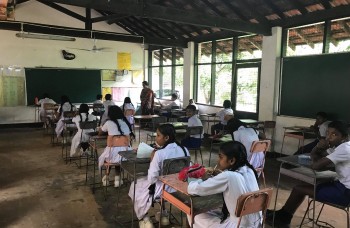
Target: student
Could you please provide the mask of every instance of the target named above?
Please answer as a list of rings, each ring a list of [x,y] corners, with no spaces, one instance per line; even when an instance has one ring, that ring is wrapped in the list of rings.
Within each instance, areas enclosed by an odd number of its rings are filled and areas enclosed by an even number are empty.
[[[203,126],[201,121],[196,114],[196,107],[193,105],[188,105],[186,108],[186,115],[188,118],[188,127]],[[188,137],[187,137],[181,141],[181,145],[188,148],[197,148],[201,146],[201,138],[202,138],[201,134],[197,134],[199,135],[192,135]]]
[[[79,114],[75,116],[72,120],[72,122],[76,124],[78,130],[76,134],[74,136],[71,143],[70,156],[73,157],[73,156],[77,156],[80,151],[78,150],[81,142],[87,142],[89,141],[89,137],[86,133],[92,132],[95,130],[91,129],[87,129],[83,130],[80,127],[80,122],[94,121],[94,116],[90,115],[89,112],[89,108],[87,104],[81,104],[79,108]],[[85,153],[86,148],[82,148]]]
[[[130,97],[125,97],[123,105],[120,107],[122,110],[122,111],[127,119],[132,126],[135,122],[134,123],[134,118],[133,116],[135,112],[135,108],[131,101]],[[129,110],[133,110],[132,114],[130,116],[126,111]]]
[[[40,119],[43,123],[44,122],[46,121],[47,115],[51,114],[52,112],[53,114],[53,110],[47,111],[44,110],[44,104],[48,104],[46,103],[52,104],[56,104],[56,102],[54,100],[50,99],[48,94],[46,93],[44,93],[43,96],[43,98],[39,100],[37,104],[35,105],[40,105],[40,113],[39,111]]]
[[[259,152],[251,154],[250,152],[252,144],[254,141],[258,141],[260,139],[264,139],[265,135],[256,130],[252,128],[248,128],[245,123],[241,122],[238,118],[234,117],[228,121],[226,129],[227,130],[231,133],[232,137],[233,140],[236,141],[240,142],[245,146],[247,154],[248,161],[250,161],[251,165],[255,168],[261,167],[264,160],[264,154],[263,152]]]
[[[96,100],[92,103],[95,104],[103,104],[102,100],[102,96],[103,95],[99,94],[97,95],[96,96]]]
[[[108,136],[121,135],[129,136],[134,139],[135,136],[128,121],[125,117],[120,107],[116,106],[110,106],[108,111],[108,115],[109,119],[105,123],[99,130],[99,135],[103,135],[103,132],[108,132]],[[121,151],[125,151],[126,147],[111,147],[107,146],[104,150],[104,152],[100,155],[99,160],[99,169],[100,171],[105,161],[112,163],[121,163],[121,157],[118,153]],[[122,182],[120,176],[120,172],[119,168],[116,168],[116,173],[114,185],[115,187],[119,187]],[[108,185],[106,176],[102,177],[102,182],[104,186]],[[128,146],[128,150],[132,150],[132,146]]]
[[[161,196],[162,188],[162,182],[158,181],[158,177],[161,175],[161,171],[163,167],[163,161],[166,159],[189,156],[188,150],[178,144],[175,139],[175,128],[170,124],[165,124],[159,126],[157,130],[156,141],[160,148],[156,151],[153,152],[153,156],[151,156],[151,161],[150,166],[148,170],[148,176],[137,180],[136,186],[135,203],[135,207],[134,209],[139,220],[140,220],[139,224],[140,228],[152,228],[154,227],[147,214],[152,204],[152,199],[158,198]],[[129,196],[133,199],[134,188],[134,183],[132,183],[129,192]],[[154,196],[150,195],[149,188],[152,184],[155,184]],[[161,223],[165,225],[169,223],[168,217],[161,217]]]
[[[163,110],[167,110],[170,111],[173,107],[177,107],[176,106],[180,108],[180,104],[181,105],[179,98],[178,100],[178,95],[175,93],[174,92],[171,96],[171,102],[168,104],[164,106],[161,103],[161,106]]]
[[[213,177],[211,177],[206,180],[199,180],[190,182],[188,186],[188,193],[194,195],[205,196],[214,194],[223,193],[224,204],[221,212],[219,209],[196,215],[194,218],[193,228],[206,228],[210,227],[221,228],[236,227],[239,219],[235,214],[236,203],[239,196],[245,193],[259,190],[257,179],[257,175],[254,169],[247,160],[247,155],[246,150],[243,144],[239,142],[234,141],[222,144],[218,155],[219,157],[217,166],[222,172]],[[242,218],[240,227],[260,227],[262,217],[261,213],[255,213],[241,217]],[[190,223],[191,223],[189,215],[188,217]]]
[[[198,107],[193,99],[189,99],[189,105],[192,105],[196,107],[196,110],[198,110]]]
[[[309,127],[313,130],[317,136],[317,139],[310,143],[304,146],[299,148],[297,152],[294,153],[294,155],[296,155],[306,153],[310,153],[315,146],[316,146],[320,139],[325,139],[326,137],[326,133],[328,125],[330,122],[331,121],[327,121],[327,114],[324,112],[318,112],[316,115],[316,119],[315,124]]]
[[[108,114],[109,106],[114,106],[115,104],[113,100],[112,102],[112,95],[110,94],[106,94],[105,97],[105,101],[103,102],[104,108],[104,112],[101,119],[101,125],[103,125],[106,121],[108,117]]]
[[[211,134],[213,135],[218,131],[220,131],[224,129],[224,128],[227,124],[227,120],[225,120],[225,116],[228,115],[232,115],[234,114],[232,109],[231,106],[231,102],[230,100],[226,100],[223,103],[223,107],[225,108],[217,113],[216,112],[216,116],[220,118],[220,122],[219,123],[212,126],[211,129]]]
[[[321,139],[311,152],[312,168],[316,170],[324,170],[333,165],[335,166],[335,170],[338,176],[338,180],[320,184],[316,188],[316,200],[327,202],[344,206],[348,206],[350,202],[350,142],[348,142],[348,133],[346,124],[345,124],[340,121],[334,121],[330,123],[329,122],[326,139]],[[275,212],[275,226],[287,226],[289,225],[294,214],[303,201],[306,195],[314,198],[314,186],[309,184],[299,185],[294,187],[289,197],[283,207]],[[271,225],[273,221],[273,211],[268,210],[266,222]]]
[[[64,124],[63,119],[64,121],[63,113],[67,111],[76,111],[76,107],[71,103],[69,97],[65,95],[64,94],[61,98],[61,104],[58,111],[58,117],[59,119],[56,126],[55,130],[57,137],[60,137],[64,127]]]

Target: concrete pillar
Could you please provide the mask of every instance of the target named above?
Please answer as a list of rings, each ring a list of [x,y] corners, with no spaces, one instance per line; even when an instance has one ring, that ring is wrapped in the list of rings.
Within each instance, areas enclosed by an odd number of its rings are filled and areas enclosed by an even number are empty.
[[[186,107],[188,104],[188,100],[192,98],[193,98],[193,92],[194,72],[194,49],[195,43],[193,42],[189,42],[188,44],[188,48],[184,48],[184,56],[183,77],[183,96],[182,94],[183,107]]]
[[[279,82],[280,80],[280,62],[282,39],[282,27],[273,27],[272,30],[272,36],[263,36],[262,54],[261,71],[260,86],[259,109],[259,120],[275,120],[278,113]]]

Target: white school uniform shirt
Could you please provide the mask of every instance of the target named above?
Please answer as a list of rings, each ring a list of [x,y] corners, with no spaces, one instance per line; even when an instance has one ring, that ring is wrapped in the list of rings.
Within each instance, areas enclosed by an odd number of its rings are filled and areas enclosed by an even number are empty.
[[[100,100],[96,100],[92,103],[95,104],[102,104],[104,103]]]
[[[245,147],[246,148],[248,161],[252,164],[254,168],[260,168],[264,160],[264,156],[263,152],[259,152],[252,154],[250,153],[251,147],[253,142],[259,140],[258,135],[260,134],[255,129],[249,128],[245,128],[244,126],[240,126],[237,131],[233,132],[233,136],[235,141],[241,142]]]
[[[338,180],[348,189],[350,189],[350,142],[345,142],[335,148],[334,152],[328,155],[327,158],[331,160],[334,163],[336,172],[338,176]]]
[[[76,107],[75,106],[70,104],[69,102],[65,102],[59,109],[59,112],[61,112],[61,115],[59,121],[57,122],[55,130],[57,137],[59,137],[63,130],[64,126],[63,119],[64,121],[63,113],[67,111],[76,111]]]
[[[328,126],[331,121],[326,121],[324,122],[318,126],[319,128],[319,133],[321,137],[325,138],[327,133]]]
[[[188,186],[188,193],[194,195],[204,196],[222,193],[228,210],[230,214],[228,218],[220,225],[220,217],[210,212],[200,214],[194,217],[195,221],[193,228],[226,228],[237,227],[237,223],[239,219],[235,214],[236,203],[239,196],[245,193],[259,190],[257,181],[253,171],[245,165],[236,171],[229,171],[227,170],[214,177],[210,178],[205,181],[201,180],[190,182]],[[261,213],[254,213],[242,217],[240,227],[260,227],[259,224],[262,218]]]
[[[198,117],[197,115],[194,115],[188,119],[188,127],[190,127],[203,126],[201,121]],[[197,138],[201,138],[201,134],[196,134],[198,135],[192,135],[189,137]]]
[[[116,104],[111,100],[107,100],[103,102],[104,108],[104,112],[102,116],[101,123],[102,127],[108,118],[108,107]]]
[[[217,114],[216,112],[216,116],[218,116],[220,120],[220,123],[224,125],[227,125],[227,121],[224,119],[226,115],[233,115],[234,113],[232,109],[230,108],[226,108],[228,109],[224,109],[220,111]]]
[[[47,98],[41,99],[38,101],[38,105],[41,105],[41,109],[44,109],[44,104],[48,103],[55,104],[57,103],[55,101],[51,99],[46,97]]]
[[[162,182],[159,181],[158,178],[161,174],[161,171],[163,167],[163,160],[171,158],[184,157],[186,151],[186,156],[190,155],[188,151],[185,147],[185,153],[182,148],[175,143],[171,143],[164,148],[157,151],[154,156],[150,164],[148,171],[148,177],[143,177],[138,179],[136,184],[135,205],[134,209],[138,219],[142,219],[146,214],[151,207],[152,203],[152,199],[150,197],[149,193],[149,189],[148,189],[150,185],[156,183],[154,198],[155,199],[160,197],[162,192]],[[131,183],[128,196],[133,200],[134,187],[134,183]],[[167,191],[171,191],[169,187],[166,187]]]
[[[72,140],[70,154],[71,157],[76,155],[80,142],[87,142],[89,141],[89,137],[86,133],[92,132],[95,130],[91,129],[85,129],[82,133],[82,129],[80,127],[80,122],[83,121],[83,123],[86,119],[87,116],[87,121],[91,121],[95,120],[95,117],[93,115],[89,114],[88,113],[88,117],[86,113],[81,113],[82,119],[82,121],[79,114],[75,116],[72,120],[72,122],[76,125],[78,130],[76,134],[74,136]]]
[[[120,107],[123,111],[123,105],[124,107],[124,111],[128,109],[136,110],[135,109],[135,108],[132,103],[126,103],[120,106]]]
[[[162,108],[166,110],[171,110],[173,106],[177,106],[180,107],[180,101],[177,99],[173,101],[167,105]]]
[[[133,149],[129,146],[128,148],[124,147],[112,147],[112,148],[107,146],[104,150],[104,152],[100,155],[99,160],[99,168],[101,169],[102,166],[105,160],[112,163],[120,163],[121,161],[121,157],[118,153],[121,151],[125,151],[126,149],[131,150]],[[102,126],[101,130],[105,132],[108,132],[108,135],[121,135],[121,133],[118,129],[117,125],[111,120],[107,120],[103,126]],[[130,130],[127,124],[121,119],[117,120],[120,126],[121,130],[125,136],[129,136],[130,132]]]

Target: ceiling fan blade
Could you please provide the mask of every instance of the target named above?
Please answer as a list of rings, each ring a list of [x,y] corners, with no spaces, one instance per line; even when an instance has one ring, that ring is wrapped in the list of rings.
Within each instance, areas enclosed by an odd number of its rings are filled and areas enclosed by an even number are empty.
[[[90,49],[76,48],[68,48],[71,49],[79,50],[88,51],[93,51]]]
[[[112,48],[106,47],[103,47],[99,48],[94,49],[100,51],[106,50],[110,50]]]

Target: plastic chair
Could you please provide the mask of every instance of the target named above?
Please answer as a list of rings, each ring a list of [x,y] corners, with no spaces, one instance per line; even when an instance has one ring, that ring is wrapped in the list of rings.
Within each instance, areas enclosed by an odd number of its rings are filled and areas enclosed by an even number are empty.
[[[186,130],[186,137],[191,137],[191,135],[200,135],[200,140],[202,141],[203,126],[196,126],[192,127],[187,127]],[[195,161],[197,164],[197,151],[199,151],[201,158],[201,164],[203,164],[203,160],[201,148],[201,144],[199,147],[188,147],[186,148],[190,151],[194,151],[195,153]]]
[[[93,114],[96,118],[96,120],[99,119],[99,126],[101,123],[102,116],[105,110],[104,111],[104,106],[103,104],[95,103],[92,108],[93,109],[92,116]]]
[[[152,120],[152,132],[148,133],[147,132],[146,143],[148,143],[149,139],[151,143],[153,143],[155,139],[156,135],[156,130],[158,126],[162,123],[166,123],[167,122],[167,118],[164,116],[160,116],[158,117],[153,117]]]
[[[135,113],[135,110],[133,109],[127,109],[124,111],[124,115],[129,122],[133,129],[134,132],[135,130],[135,124],[134,117],[133,117]]]
[[[97,121],[86,121],[84,122],[80,122],[79,125],[80,129],[82,130],[80,140],[80,145],[82,142],[84,132],[84,130],[91,130],[95,131],[97,127]],[[89,157],[86,153],[86,155],[82,155],[82,153],[79,157],[79,166],[77,167],[81,168],[81,162],[82,158],[86,159],[86,165],[88,165],[88,161]],[[90,147],[89,143],[87,142],[86,142],[89,146]],[[92,156],[92,153],[91,154]]]
[[[324,207],[324,205],[326,205],[340,209],[344,211],[346,211],[345,212],[347,216],[347,227],[350,227],[349,214],[349,212],[350,204],[346,206],[343,206],[327,202],[324,202],[316,200],[317,201],[321,203],[322,203],[322,205],[319,213],[316,220],[315,224],[320,226],[322,227],[324,226],[317,223],[322,223],[327,225],[331,227],[333,227],[333,226],[326,222],[322,221],[319,220],[320,217]],[[308,206],[306,210],[302,220],[300,224],[300,228],[302,226],[306,216],[309,211],[312,210],[310,207],[312,204],[314,200],[315,199],[310,199],[312,200],[309,200]],[[313,220],[311,219],[309,218],[309,220]]]
[[[76,130],[77,132],[77,128],[75,125],[72,121],[72,120],[76,115],[76,111],[64,111],[63,114],[64,121],[65,121],[63,130],[62,135],[63,135],[62,152],[62,156],[63,158],[63,153],[65,149],[65,156],[64,158],[67,165],[68,159],[68,145],[70,144],[67,142],[71,140],[68,140],[68,132],[70,132],[69,135],[70,138]]]
[[[243,216],[254,213],[258,213],[258,212],[262,211],[263,219],[261,226],[262,225],[263,226],[265,221],[265,217],[266,211],[270,203],[271,198],[273,190],[272,188],[266,188],[258,191],[250,192],[241,195],[237,200],[236,208],[235,211],[235,215],[239,218],[237,226],[237,228],[240,227],[241,220]]]
[[[260,141],[255,141],[253,142],[251,147],[250,152],[251,153],[248,159],[249,162],[252,163],[253,155],[254,153],[263,152],[264,155],[259,167],[255,167],[255,169],[258,173],[260,172],[263,179],[264,187],[266,187],[264,172],[265,159],[267,150],[269,149],[271,142],[270,140],[258,140]]]
[[[266,133],[269,132],[270,132],[270,137],[266,137],[267,138],[265,139],[271,140],[271,149],[273,149],[273,144],[275,131],[276,125],[276,121],[264,121],[263,125],[258,127],[257,130],[262,131],[264,134],[266,136]]]

